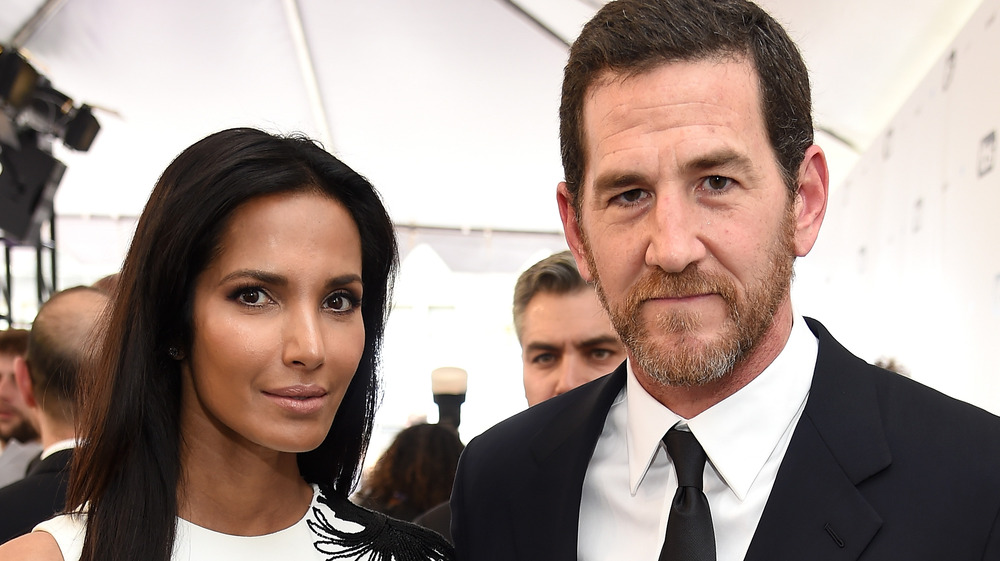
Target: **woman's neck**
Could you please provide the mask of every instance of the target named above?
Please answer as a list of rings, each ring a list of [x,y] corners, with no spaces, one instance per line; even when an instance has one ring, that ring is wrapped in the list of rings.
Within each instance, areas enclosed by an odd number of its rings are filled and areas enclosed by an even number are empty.
[[[304,515],[312,499],[312,487],[300,477],[295,454],[264,449],[248,443],[208,443],[186,434],[181,453],[182,472],[178,490],[178,513],[180,517],[194,524],[219,532],[236,535],[264,535],[289,527]]]

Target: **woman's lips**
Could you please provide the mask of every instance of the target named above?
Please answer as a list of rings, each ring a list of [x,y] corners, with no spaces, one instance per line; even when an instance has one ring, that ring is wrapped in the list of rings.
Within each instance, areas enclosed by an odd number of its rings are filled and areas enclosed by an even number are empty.
[[[295,413],[304,414],[314,413],[324,406],[327,394],[326,390],[318,386],[310,385],[296,385],[262,391],[264,395],[275,404],[282,408]]]

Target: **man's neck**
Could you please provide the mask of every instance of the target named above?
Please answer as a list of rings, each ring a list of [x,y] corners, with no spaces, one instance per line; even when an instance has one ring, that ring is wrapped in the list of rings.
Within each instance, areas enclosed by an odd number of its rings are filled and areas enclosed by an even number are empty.
[[[735,366],[733,370],[714,381],[702,385],[692,386],[678,386],[664,385],[642,371],[635,362],[631,361],[637,380],[648,393],[673,412],[686,419],[694,417],[737,392],[755,379],[781,352],[788,340],[793,322],[790,300],[786,299],[775,315],[772,324],[754,350]]]
[[[75,438],[75,431],[72,422],[68,422],[58,419],[53,418],[40,411],[38,417],[42,448],[46,449],[59,442],[67,440],[71,440]]]

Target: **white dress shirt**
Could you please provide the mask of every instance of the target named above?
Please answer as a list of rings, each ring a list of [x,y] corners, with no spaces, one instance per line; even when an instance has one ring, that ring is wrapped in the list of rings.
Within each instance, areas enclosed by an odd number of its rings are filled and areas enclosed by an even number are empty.
[[[629,362],[626,385],[611,407],[584,481],[578,538],[579,561],[657,560],[663,541],[671,502],[677,487],[676,474],[661,439],[674,424],[684,423],[700,442],[707,456],[703,487],[711,508],[719,561],[741,561],[745,557],[793,431],[805,406],[818,352],[818,342],[801,317],[795,315],[789,340],[774,361],[746,387],[687,421],[656,401],[638,382]]]

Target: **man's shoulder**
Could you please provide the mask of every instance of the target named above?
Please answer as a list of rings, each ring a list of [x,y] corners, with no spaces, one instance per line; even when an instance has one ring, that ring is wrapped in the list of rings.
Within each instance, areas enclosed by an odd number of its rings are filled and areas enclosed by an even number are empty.
[[[990,425],[1000,426],[1000,417],[973,405],[952,397],[900,374],[873,365],[854,355],[837,341],[821,323],[810,318],[806,318],[820,345],[814,385],[821,389],[841,393],[864,390],[869,387],[873,389],[881,405],[889,410],[915,409],[928,414],[944,414],[948,417],[956,416],[961,419],[974,420]],[[947,420],[937,418],[938,423]]]
[[[0,488],[0,509],[17,508],[34,508],[37,504],[51,502],[52,497],[60,496],[60,491],[64,492],[68,484],[68,472],[34,473]],[[30,498],[32,502],[29,506],[19,504],[23,498]]]
[[[498,423],[473,439],[470,443],[474,448],[485,446],[500,446],[520,444],[523,449],[525,442],[544,432],[555,430],[562,424],[582,422],[592,413],[596,413],[590,408],[608,392],[618,393],[624,382],[624,367],[610,374],[528,408]]]
[[[811,319],[810,324],[820,341],[820,350],[806,414],[830,421],[853,423],[867,415],[878,415],[871,424],[880,425],[887,439],[898,444],[906,443],[927,451],[937,448],[975,449],[1000,461],[1000,417],[979,407],[952,397],[900,374],[874,366],[855,356],[838,343],[821,324]]]
[[[12,439],[0,454],[0,469],[4,469],[10,466],[20,466],[25,465],[42,451],[42,445],[38,442],[32,442],[24,443]]]
[[[893,430],[893,434],[910,433],[930,447],[950,441],[962,449],[975,444],[980,452],[990,451],[1000,462],[1000,417],[980,407],[955,398],[899,374],[871,366],[869,373],[875,386],[881,408],[881,414],[886,427]],[[936,439],[939,434],[943,439]]]

